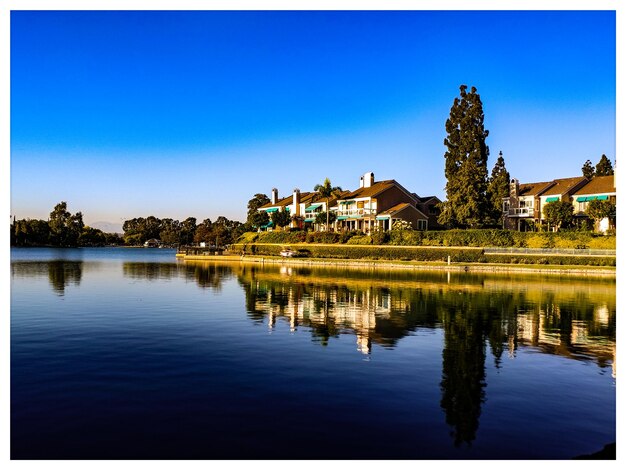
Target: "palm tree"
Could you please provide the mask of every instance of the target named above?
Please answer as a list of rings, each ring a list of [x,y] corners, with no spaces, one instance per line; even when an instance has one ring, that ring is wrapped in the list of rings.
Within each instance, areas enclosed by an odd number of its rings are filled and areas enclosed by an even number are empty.
[[[320,196],[326,199],[326,225],[325,230],[328,231],[329,223],[329,201],[331,197],[339,196],[342,190],[341,187],[333,187],[330,182],[329,178],[325,178],[323,184],[318,184],[314,187],[314,191],[319,192]]]

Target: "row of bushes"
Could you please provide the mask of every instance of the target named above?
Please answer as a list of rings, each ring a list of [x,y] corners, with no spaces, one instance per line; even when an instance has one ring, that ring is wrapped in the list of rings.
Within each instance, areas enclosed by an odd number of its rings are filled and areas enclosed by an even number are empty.
[[[419,261],[447,261],[449,255],[452,262],[479,262],[484,261],[484,253],[482,249],[474,248],[456,248],[452,247],[443,249],[423,247],[386,247],[359,245],[339,245],[291,244],[291,248],[300,252],[307,257],[318,258],[351,259],[392,260]],[[238,244],[231,245],[230,251],[236,254],[243,254],[266,256],[279,256],[281,249],[280,245],[262,244]]]
[[[449,256],[452,263],[484,263],[517,264],[568,265],[607,266],[616,266],[616,257],[576,256],[554,256],[507,254],[489,254],[485,255],[483,249],[473,248],[457,248],[453,247],[441,248],[417,247],[388,247],[357,245],[333,245],[293,244],[292,249],[297,250],[305,256],[314,258],[411,261],[446,262]],[[264,244],[241,244],[231,245],[231,253],[264,256],[279,256],[281,249],[280,245]]]
[[[531,264],[554,265],[608,266],[616,266],[616,257],[584,256],[552,256],[530,255],[489,254],[485,256],[485,262],[489,263],[510,264]]]
[[[476,247],[558,248],[569,249],[616,249],[616,236],[605,236],[588,232],[520,232],[507,230],[487,229],[462,230],[433,231],[393,230],[389,232],[376,232],[369,236],[357,231],[345,232],[315,232],[293,231],[279,231],[255,233],[246,233],[239,239],[237,243],[275,243],[284,244],[307,243],[373,245],[424,246]]]

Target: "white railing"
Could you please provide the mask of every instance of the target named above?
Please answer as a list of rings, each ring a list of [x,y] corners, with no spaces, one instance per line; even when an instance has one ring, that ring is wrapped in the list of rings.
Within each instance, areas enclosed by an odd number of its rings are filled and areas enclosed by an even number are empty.
[[[373,217],[376,213],[376,211],[372,209],[358,208],[352,209],[340,209],[336,212],[338,216],[346,216],[350,217],[359,216],[367,216],[372,215]]]
[[[534,208],[532,207],[526,207],[522,208],[509,208],[508,213],[509,216],[532,216],[534,212]]]

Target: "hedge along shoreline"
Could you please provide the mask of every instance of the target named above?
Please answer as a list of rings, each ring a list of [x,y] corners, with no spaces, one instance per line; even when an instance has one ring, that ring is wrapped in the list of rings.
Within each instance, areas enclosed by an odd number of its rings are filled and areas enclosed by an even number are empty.
[[[375,245],[310,244],[301,243],[289,245],[294,250],[300,251],[304,257],[327,259],[385,260],[434,262],[447,262],[449,255],[451,263],[482,263],[515,264],[566,265],[587,266],[616,266],[616,256],[584,256],[516,254],[485,254],[483,248],[465,247],[431,247],[409,246]],[[260,243],[237,243],[230,246],[230,253],[260,256],[279,256],[282,249],[282,244]]]
[[[457,229],[442,231],[427,231],[403,230],[375,233],[368,235],[358,232],[313,232],[295,231],[249,232],[242,235],[236,243],[271,243],[294,244],[300,243],[317,244],[343,244],[396,246],[455,247],[482,247],[589,249],[616,249],[616,237],[586,232],[523,232],[495,229]]]
[[[447,262],[449,255],[451,262],[481,262],[484,258],[484,252],[483,248],[459,247],[429,247],[370,245],[313,244],[300,243],[302,244],[289,244],[293,250],[297,250],[307,257],[316,258],[390,260],[421,261],[428,261]],[[235,254],[241,254],[267,256],[278,256],[283,247],[279,244],[259,243],[237,243],[230,246],[229,251]]]

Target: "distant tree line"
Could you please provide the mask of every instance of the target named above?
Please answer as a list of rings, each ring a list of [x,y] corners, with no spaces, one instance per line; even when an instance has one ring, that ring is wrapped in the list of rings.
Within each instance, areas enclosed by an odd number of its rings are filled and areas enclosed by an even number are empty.
[[[126,220],[123,225],[124,234],[123,238],[124,244],[132,246],[142,245],[150,239],[156,239],[165,245],[172,246],[189,245],[202,243],[222,245],[230,244],[246,231],[251,230],[249,225],[220,216],[214,221],[206,219],[197,225],[197,218],[189,217],[182,221],[167,218],[162,219],[152,216],[144,218],[142,217]]]
[[[118,245],[123,243],[123,239],[118,234],[112,233],[106,233],[98,229],[86,226],[83,221],[83,217],[81,211],[73,214],[68,211],[66,202],[63,201],[56,205],[50,214],[48,220],[28,219],[12,220],[10,232],[11,246],[44,246],[67,247]]]
[[[82,212],[72,214],[67,209],[67,203],[63,201],[57,204],[47,220],[30,219],[12,220],[10,233],[11,246],[31,246],[79,247],[117,245],[138,246],[151,239],[158,239],[163,245],[172,246],[198,244],[202,242],[221,245],[230,244],[245,232],[251,230],[251,226],[222,216],[213,221],[206,219],[198,225],[195,217],[189,217],[182,221],[169,218],[161,219],[153,216],[134,218],[123,222],[123,235],[107,232],[84,225]]]

